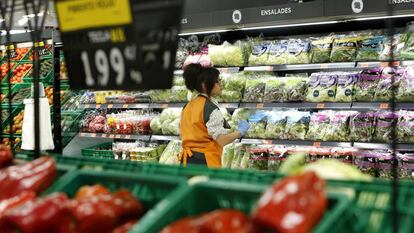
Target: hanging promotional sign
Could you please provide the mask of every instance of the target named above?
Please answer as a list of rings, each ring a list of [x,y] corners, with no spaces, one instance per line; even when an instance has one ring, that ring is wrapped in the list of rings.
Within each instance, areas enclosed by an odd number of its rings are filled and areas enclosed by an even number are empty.
[[[144,1],[122,0],[56,0],[56,6],[64,49],[65,58],[68,68],[71,89],[123,90],[142,90],[171,88],[172,80],[183,6],[183,0],[172,0],[164,1],[158,0]]]

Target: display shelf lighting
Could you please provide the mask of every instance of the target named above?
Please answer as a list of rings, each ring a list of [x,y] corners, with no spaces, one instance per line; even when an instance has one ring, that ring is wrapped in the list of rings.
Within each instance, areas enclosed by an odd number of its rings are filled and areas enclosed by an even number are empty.
[[[320,25],[333,24],[341,22],[339,21],[324,21],[322,22],[314,22],[306,23],[288,24],[277,25],[265,26],[251,27],[241,28],[240,30],[244,31],[251,30],[269,29],[276,28],[295,27],[305,26]]]
[[[368,17],[365,17],[353,19],[353,21],[362,21],[377,20],[393,18],[401,18],[410,17],[414,17],[414,14],[406,14],[402,15],[398,15],[386,16]]]

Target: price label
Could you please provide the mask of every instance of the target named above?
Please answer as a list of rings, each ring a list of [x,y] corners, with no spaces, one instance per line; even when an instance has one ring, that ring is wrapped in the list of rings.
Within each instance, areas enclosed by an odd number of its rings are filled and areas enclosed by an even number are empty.
[[[129,104],[123,104],[122,108],[129,108]]]
[[[324,69],[328,69],[329,68],[329,64],[321,64],[321,67],[319,68]]]
[[[274,71],[274,67],[271,66],[267,66],[269,67],[266,67],[266,71]]]
[[[317,104],[316,108],[320,109],[324,109],[325,107],[325,103],[320,103],[318,104]]]
[[[221,107],[224,108],[229,108],[231,106],[228,104],[221,104]]]
[[[42,41],[38,42],[37,41],[34,45],[34,47],[36,47],[40,58],[42,58],[46,56],[50,55],[50,51],[46,48],[45,43]]]
[[[360,67],[367,68],[369,67],[369,63],[364,63],[360,64]]]
[[[97,104],[95,107],[98,109],[101,108],[101,104]]]
[[[381,108],[379,109],[389,109],[389,104],[387,103],[381,103],[379,107]]]
[[[321,147],[321,142],[314,142],[313,145],[315,147]]]
[[[183,8],[183,0],[172,0],[166,2],[162,0],[143,1],[121,0],[68,0],[64,1],[56,1],[56,5],[67,64],[69,73],[71,89],[123,90],[143,90],[171,88],[178,40],[178,35]]]
[[[259,109],[263,109],[264,108],[264,104],[262,103],[258,103],[257,105],[256,103],[256,108]]]
[[[167,104],[163,104],[162,103],[161,108],[165,109],[169,107],[169,105]]]
[[[121,137],[121,135],[116,135],[115,137],[116,139],[120,139]]]
[[[273,141],[271,140],[263,140],[262,143],[265,144],[269,145],[273,144]]]
[[[97,134],[93,133],[92,135],[91,133],[91,137],[97,137]]]
[[[125,139],[130,139],[131,137],[131,135],[127,135],[126,134]]]
[[[400,61],[396,61],[392,62],[381,62],[380,67],[384,68],[387,67],[396,67],[400,66]]]
[[[107,136],[107,134],[102,134],[101,136],[102,138],[106,138]]]
[[[110,133],[109,138],[113,138],[112,139],[116,136],[112,134],[111,134]]]
[[[8,46],[6,46],[6,51],[5,56],[7,56],[5,57],[10,56],[10,59],[16,59],[18,56],[17,51],[16,53],[15,45],[11,44]]]
[[[86,103],[85,108],[90,108],[90,106],[91,105],[87,104]]]
[[[108,104],[107,108],[111,109],[112,107],[113,109],[113,104]]]

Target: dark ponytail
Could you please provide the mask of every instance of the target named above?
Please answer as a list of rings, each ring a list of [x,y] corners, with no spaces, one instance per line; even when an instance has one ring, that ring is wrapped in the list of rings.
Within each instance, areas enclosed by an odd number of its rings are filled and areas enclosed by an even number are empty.
[[[189,64],[184,70],[184,74],[183,74],[185,82],[186,87],[191,91],[195,90],[201,93],[203,93],[203,85],[202,85],[204,82],[205,90],[207,95],[210,96],[213,89],[215,85],[218,81],[220,73],[216,68],[210,68],[212,67],[205,68],[203,67],[199,64]]]

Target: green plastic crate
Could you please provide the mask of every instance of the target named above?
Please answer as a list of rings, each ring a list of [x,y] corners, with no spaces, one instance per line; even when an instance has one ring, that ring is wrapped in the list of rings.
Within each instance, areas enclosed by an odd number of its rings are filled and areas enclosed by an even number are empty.
[[[25,83],[17,83],[12,85],[12,92],[13,94],[16,93],[25,88],[27,88],[31,87],[31,84]],[[21,107],[23,106],[23,102],[18,102],[20,103],[13,103],[12,106],[17,107],[15,106]],[[8,102],[4,102],[2,101],[1,103],[3,108],[9,107],[8,106]],[[25,98],[27,98],[29,97],[30,93],[25,96]],[[8,93],[7,89],[5,93]],[[4,90],[5,86],[4,88],[3,86],[3,92]]]
[[[352,199],[352,204],[349,208],[352,209],[352,214],[347,219],[349,227],[348,232],[355,233],[389,233],[393,232],[392,225],[392,189],[390,181],[381,180],[377,180],[373,182],[361,182],[339,181],[329,181],[329,189],[335,191],[341,191],[348,194]],[[414,185],[413,181],[400,181],[398,192],[399,231],[399,233],[410,233],[414,232]]]
[[[92,157],[101,158],[109,158],[109,159],[114,157],[113,155],[112,146],[112,142],[109,142],[101,144],[86,148],[81,150],[82,152],[82,156]],[[110,148],[112,149],[104,150],[99,150],[97,149],[101,147],[106,148]]]
[[[2,79],[1,83],[3,84],[1,85],[7,85],[8,83],[8,79],[13,76],[13,72],[10,72],[6,77]],[[17,84],[24,83],[24,79],[29,73],[30,72],[32,71],[33,67],[32,67],[26,71],[23,75],[22,78],[22,82],[16,83],[13,84]],[[15,66],[13,66],[12,71],[16,69],[19,65],[24,64],[31,64],[31,62],[16,62]]]
[[[147,211],[152,209],[155,205],[164,199],[171,200],[170,196],[175,196],[179,189],[179,187],[185,185],[185,180],[176,177],[147,175],[148,174],[133,174],[118,172],[104,171],[99,173],[92,171],[73,171],[63,176],[50,187],[45,193],[45,195],[56,192],[61,192],[65,193],[70,197],[74,197],[79,188],[85,185],[89,185],[100,184],[106,187],[112,191],[115,191],[122,188],[128,190],[141,201]],[[151,211],[147,213],[150,215]]]
[[[180,189],[179,195],[176,195],[166,203],[162,203],[152,210],[152,215],[144,217],[140,221],[130,232],[133,233],[154,233],[158,232],[166,226],[182,218],[190,216],[197,216],[201,214],[219,209],[237,209],[247,214],[249,214],[263,192],[266,190],[267,186],[263,185],[214,180],[186,187]],[[346,196],[335,194],[329,194],[329,207],[323,218],[312,232],[316,233],[329,232],[333,232],[338,233],[347,231],[345,226],[346,222],[343,217],[349,215],[347,208],[349,204],[349,200]]]

